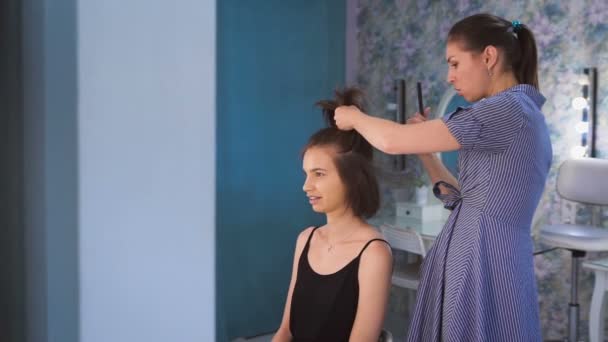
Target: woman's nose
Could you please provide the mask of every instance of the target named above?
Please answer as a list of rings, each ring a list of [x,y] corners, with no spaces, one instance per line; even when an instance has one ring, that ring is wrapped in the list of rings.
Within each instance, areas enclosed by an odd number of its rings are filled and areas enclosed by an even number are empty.
[[[447,82],[451,84],[453,84],[454,80],[454,78],[452,74],[450,73],[448,73],[447,76]]]
[[[312,188],[312,187],[307,177],[306,180],[305,180],[302,188],[304,192],[307,192],[311,190]]]

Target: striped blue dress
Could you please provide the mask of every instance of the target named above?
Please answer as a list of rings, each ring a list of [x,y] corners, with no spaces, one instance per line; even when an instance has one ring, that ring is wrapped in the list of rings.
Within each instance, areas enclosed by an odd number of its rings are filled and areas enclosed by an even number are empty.
[[[441,195],[436,183],[434,192],[452,212],[447,222],[424,260],[415,308],[408,335],[408,341],[492,341],[541,341],[541,336],[536,286],[533,263],[533,246],[530,229],[531,221],[544,187],[552,158],[551,144],[544,117],[540,110],[546,99],[533,87],[522,83],[465,108],[460,108],[442,118],[449,130],[462,146],[459,152],[459,190],[443,183],[450,193]]]

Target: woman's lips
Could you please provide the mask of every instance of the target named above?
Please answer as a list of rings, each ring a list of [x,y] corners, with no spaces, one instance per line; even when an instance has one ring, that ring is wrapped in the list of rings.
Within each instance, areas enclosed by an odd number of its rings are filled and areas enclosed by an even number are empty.
[[[322,197],[316,196],[308,196],[309,200],[309,203],[312,205],[316,204],[321,198]]]

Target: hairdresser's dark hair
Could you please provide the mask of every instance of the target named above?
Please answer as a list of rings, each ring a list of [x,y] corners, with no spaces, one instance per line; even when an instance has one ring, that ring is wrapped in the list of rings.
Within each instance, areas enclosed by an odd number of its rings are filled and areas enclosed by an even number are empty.
[[[335,110],[338,106],[347,105],[354,105],[363,111],[364,97],[362,91],[356,88],[347,88],[342,90],[335,90],[335,100],[322,100],[315,104],[321,108],[328,127],[320,130],[313,134],[303,149],[303,153],[313,147],[333,147],[336,152],[334,160],[338,173],[346,189],[346,200],[354,215],[361,218],[368,218],[372,216],[378,211],[380,203],[379,189],[372,162],[373,156],[373,148],[356,130],[344,131],[337,129],[334,118]]]
[[[487,46],[492,45],[503,50],[506,58],[505,67],[513,71],[519,83],[530,84],[538,89],[538,62],[536,42],[533,33],[526,25],[519,23],[515,24],[503,18],[489,14],[481,13],[464,18],[455,24],[448,33],[448,41],[455,41],[463,43],[464,50],[478,52],[482,52]]]

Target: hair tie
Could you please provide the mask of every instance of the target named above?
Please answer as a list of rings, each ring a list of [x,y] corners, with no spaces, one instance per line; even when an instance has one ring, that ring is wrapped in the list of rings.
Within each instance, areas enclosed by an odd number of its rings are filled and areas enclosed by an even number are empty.
[[[521,30],[522,26],[521,22],[517,20],[515,20],[511,22],[512,30],[514,33],[518,33]]]

